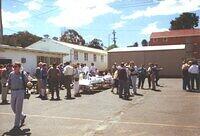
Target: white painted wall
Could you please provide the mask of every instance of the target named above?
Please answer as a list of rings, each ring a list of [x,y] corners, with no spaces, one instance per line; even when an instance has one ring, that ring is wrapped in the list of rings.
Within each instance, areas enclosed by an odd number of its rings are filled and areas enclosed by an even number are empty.
[[[40,50],[54,52],[52,51],[59,52],[67,53],[69,55],[63,56],[63,62],[70,61],[73,63],[85,63],[89,66],[92,64],[90,63],[94,63],[96,67],[100,70],[104,70],[107,69],[107,54],[103,53],[96,53],[97,55],[97,60],[95,63],[93,60],[93,55],[94,53],[81,50],[77,50],[79,55],[78,56],[78,61],[74,60],[74,48],[68,47],[64,45],[53,42],[52,41],[51,39],[44,39],[42,40],[37,42],[33,44],[26,48],[28,48]],[[87,53],[88,53],[88,61],[85,61],[84,58],[84,52]],[[101,59],[101,55],[104,55],[104,60],[102,63]]]
[[[4,52],[0,52],[0,59],[11,59],[13,64],[14,62],[18,61],[16,62],[21,62],[21,58],[26,58],[26,63],[23,63],[22,65],[24,70],[28,72],[33,73],[33,71],[35,71],[34,69],[37,65],[37,58],[35,54],[28,52],[22,51],[6,50]]]
[[[78,51],[78,60],[74,60],[74,49],[71,54],[71,58],[72,58],[71,62],[74,63],[84,63],[88,65],[86,66],[90,66],[92,62],[93,63],[94,63],[98,70],[103,70],[107,69],[107,54],[103,54],[99,53],[95,55],[97,55],[97,59],[96,63],[93,59],[93,57],[94,53],[81,51]],[[88,61],[85,61],[84,58],[84,53],[88,53]],[[102,62],[101,59],[101,55],[104,55],[104,59]]]
[[[35,52],[23,51],[17,50],[3,49],[3,51],[0,51],[0,59],[11,59],[13,63],[17,61],[17,62],[21,62],[21,58],[26,58],[26,63],[22,63],[22,66],[25,71],[30,72],[31,76],[32,75],[35,73],[35,69],[37,66],[37,56],[41,56],[52,57],[61,58],[61,55],[57,54],[59,55],[56,55],[52,54]]]

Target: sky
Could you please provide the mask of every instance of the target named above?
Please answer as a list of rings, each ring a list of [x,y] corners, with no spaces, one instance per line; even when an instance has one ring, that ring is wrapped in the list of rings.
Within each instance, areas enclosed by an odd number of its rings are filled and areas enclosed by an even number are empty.
[[[145,39],[149,40],[151,32],[167,31],[170,26],[170,21],[174,19],[184,12],[192,12],[200,16],[200,0],[2,0],[2,15],[4,31],[4,34],[10,34],[25,30],[42,37],[47,34],[51,37],[60,37],[62,32],[68,29],[74,29],[88,42],[95,38],[101,39],[106,47],[114,42],[112,32],[116,31],[116,39],[118,47],[124,47],[129,46],[136,42],[140,45],[142,40]]]

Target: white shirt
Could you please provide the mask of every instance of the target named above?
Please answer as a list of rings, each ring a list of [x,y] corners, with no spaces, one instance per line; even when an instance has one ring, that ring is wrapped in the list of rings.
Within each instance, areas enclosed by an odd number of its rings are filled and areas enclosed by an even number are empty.
[[[88,66],[84,66],[83,68],[83,72],[86,74],[89,73],[89,67]]]
[[[189,73],[194,74],[199,74],[199,69],[198,65],[194,64],[196,65],[191,65],[189,69],[188,70]]]
[[[73,72],[73,67],[69,65],[68,65],[64,67],[63,74],[66,75],[73,75],[74,71]]]
[[[94,73],[96,73],[96,67],[95,66],[91,66],[90,68],[90,72],[91,71]]]

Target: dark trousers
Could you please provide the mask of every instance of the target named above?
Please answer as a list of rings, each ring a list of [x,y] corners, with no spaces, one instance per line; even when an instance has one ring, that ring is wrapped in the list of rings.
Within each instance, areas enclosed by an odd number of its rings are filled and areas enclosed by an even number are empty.
[[[54,98],[54,91],[56,91],[56,94],[57,98],[60,98],[59,93],[59,83],[58,79],[53,79],[49,80],[49,90],[50,88],[52,98]]]
[[[122,98],[124,93],[124,98],[127,99],[128,99],[130,93],[129,92],[129,84],[128,80],[119,80],[119,97]]]
[[[189,91],[190,89],[190,77],[188,76],[184,76],[183,79],[183,90],[186,90],[188,88]]]
[[[66,96],[67,98],[71,98],[71,87],[72,79],[72,75],[67,75],[63,78],[65,78],[65,86],[67,90],[67,95]]]
[[[140,87],[143,88],[145,80],[146,77],[144,76],[139,76],[138,87],[139,89]]]
[[[151,76],[149,74],[147,78],[148,78],[148,85],[150,89],[151,87]]]
[[[191,82],[191,88],[194,89],[195,89],[194,86],[194,82],[196,82],[196,88],[198,91],[199,87],[199,75],[197,74],[190,74]]]
[[[158,82],[160,78],[159,79],[159,74],[156,74],[155,77],[156,81],[155,79],[155,82],[157,86],[159,85]]]

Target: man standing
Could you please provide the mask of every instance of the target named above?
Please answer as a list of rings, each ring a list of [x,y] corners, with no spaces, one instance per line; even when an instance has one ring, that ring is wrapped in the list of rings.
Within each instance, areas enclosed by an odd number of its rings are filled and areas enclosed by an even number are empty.
[[[186,89],[190,90],[190,82],[189,77],[190,79],[189,75],[190,76],[188,71],[189,67],[189,66],[185,61],[182,66],[182,80],[183,78],[182,82],[183,80],[182,86],[183,84],[183,90],[188,90]]]
[[[155,65],[151,63],[149,69],[148,67],[148,72],[150,77],[151,85],[152,83],[152,88],[150,89],[155,90],[156,90],[155,77],[156,69],[157,68],[153,66]]]
[[[193,61],[191,66],[189,67],[188,72],[190,73],[191,79],[191,87],[193,91],[195,89],[194,86],[194,81],[196,81],[196,86],[196,90],[199,90],[199,69],[197,61],[195,61],[197,60]]]
[[[11,88],[11,107],[15,115],[14,129],[13,127],[12,131],[19,133],[23,131],[21,130],[20,127],[21,126],[24,124],[26,116],[22,111],[23,107],[23,103],[25,91],[25,85],[28,81],[28,77],[26,73],[21,71],[20,72],[21,67],[21,63],[15,63],[13,67],[14,69],[14,71],[10,73],[8,80],[8,82],[7,86]]]
[[[8,88],[6,85],[9,75],[12,71],[13,69],[12,70],[12,66],[13,65],[9,64],[5,66],[7,67],[3,69],[2,72],[1,76],[2,86],[2,104],[7,104],[8,102],[7,98]]]
[[[128,79],[129,75],[128,77],[129,73],[127,68],[126,68],[124,63],[122,61],[121,66],[121,67],[118,71],[119,85],[119,98],[123,98],[123,91],[124,93],[124,98],[126,99],[130,98],[129,97],[129,77]]]
[[[158,64],[154,64],[156,65],[154,66],[156,70],[155,71],[155,80],[156,86],[160,86],[158,83],[158,82],[160,78],[159,73],[162,69],[163,71],[163,68],[159,68]]]
[[[41,73],[42,65],[44,63],[40,62],[38,64],[38,68],[37,66],[35,76],[37,80],[37,93],[39,93],[38,99],[39,98],[43,97],[42,96],[41,94],[42,82],[42,71]]]
[[[66,66],[64,68],[64,72],[63,70],[65,81],[65,86],[67,90],[67,93],[65,97],[68,99],[71,99],[71,85],[73,77],[73,71],[74,73],[73,68],[74,67],[70,66],[70,62],[66,62]]]
[[[137,92],[137,86],[136,88],[137,78],[138,72],[137,67],[134,62],[135,61],[131,61],[130,64],[130,73],[131,71],[130,76],[133,89],[133,92],[136,96]]]
[[[59,86],[60,76],[61,78],[60,70],[58,69],[56,64],[55,63],[52,65],[53,66],[49,68],[47,74],[49,81],[49,88],[51,92],[51,100],[54,100],[54,89],[56,92],[57,100],[60,100],[59,91]]]
[[[138,75],[139,73],[138,78],[139,76],[138,88],[142,87],[140,88],[143,89],[146,76],[147,76],[147,72],[145,67],[143,66],[145,65],[141,65],[141,66],[138,70]]]

